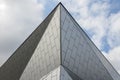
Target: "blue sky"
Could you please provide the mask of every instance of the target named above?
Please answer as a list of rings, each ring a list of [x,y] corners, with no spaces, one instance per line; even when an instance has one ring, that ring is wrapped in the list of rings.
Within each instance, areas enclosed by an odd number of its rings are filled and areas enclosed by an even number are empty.
[[[8,58],[17,48],[30,34],[41,22],[52,10],[59,2],[62,2],[64,6],[65,6],[75,19],[85,31],[96,45],[106,57],[113,65],[120,74],[120,34],[120,0],[22,0],[18,1],[14,0],[13,1],[9,0],[0,0],[0,45],[0,65],[2,65]]]
[[[101,3],[105,3],[103,2],[107,1],[107,4],[108,2],[110,8],[109,9],[108,13],[106,13],[107,17],[105,18],[108,18],[112,15],[110,14],[115,14],[119,12],[120,10],[120,1],[118,0],[107,0],[109,1],[106,0],[101,0]],[[52,0],[47,0],[46,5],[45,3],[45,7],[48,8],[44,10],[44,14],[45,12],[44,17],[45,17],[49,14],[52,9],[57,5],[59,1],[53,1],[55,0],[50,1]],[[105,36],[102,38],[102,42],[103,46],[100,48],[101,50],[106,52],[107,54],[108,52],[111,48],[107,41],[107,37],[106,39],[107,36]],[[96,34],[90,29],[91,30],[86,30],[84,27],[84,29],[90,38],[94,35]],[[76,15],[80,16],[79,15],[79,12],[78,14],[71,11],[70,11],[72,15],[73,15],[75,19],[77,18]],[[95,0],[90,4],[89,5],[91,8],[92,4],[93,4],[98,1]],[[91,15],[97,16],[97,12],[96,14],[94,13]],[[40,0],[38,0],[38,3],[40,3]],[[64,5],[64,1],[60,1],[63,3]],[[71,3],[70,3],[71,5],[73,4]],[[68,0],[70,1],[72,0]]]

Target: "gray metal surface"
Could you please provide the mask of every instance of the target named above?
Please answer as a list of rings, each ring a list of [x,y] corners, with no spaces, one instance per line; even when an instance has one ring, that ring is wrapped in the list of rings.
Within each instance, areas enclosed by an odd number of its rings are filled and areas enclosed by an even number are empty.
[[[118,74],[112,66],[97,48],[89,38],[86,34],[76,22],[69,13],[64,7],[61,3],[51,12],[51,13],[40,25],[29,37],[15,52],[0,69],[0,80],[120,80],[120,76]]]
[[[96,47],[91,41],[85,33],[81,28],[71,16],[65,9],[62,5],[61,10],[61,36],[62,40],[61,44],[62,48],[62,64],[78,76],[84,80],[118,80],[120,79],[118,74],[108,62],[99,51]],[[110,69],[107,69],[108,68]]]
[[[39,26],[25,41],[13,54],[2,66],[1,68],[0,66],[0,80],[18,80],[23,72],[32,55],[33,55],[33,53],[36,48],[38,44],[41,39],[41,38],[44,33],[44,32],[46,29],[51,19],[54,14],[55,10],[39,25]]]
[[[59,67],[50,72],[44,76],[40,79],[38,80],[60,80],[60,65]]]
[[[40,80],[81,80],[79,79],[73,79],[66,70],[63,66],[59,66],[59,67],[50,72],[41,78]]]
[[[54,14],[51,20],[48,25],[47,29],[46,29],[44,34],[43,35],[43,36],[38,44],[37,48],[36,49],[33,54],[33,55],[30,60],[21,77],[20,80],[38,80],[42,77],[47,74],[51,71],[58,67],[60,64],[60,9],[59,9],[60,7],[58,6],[55,13]]]
[[[67,72],[62,65],[61,67],[60,65],[60,80],[74,80],[72,78]]]

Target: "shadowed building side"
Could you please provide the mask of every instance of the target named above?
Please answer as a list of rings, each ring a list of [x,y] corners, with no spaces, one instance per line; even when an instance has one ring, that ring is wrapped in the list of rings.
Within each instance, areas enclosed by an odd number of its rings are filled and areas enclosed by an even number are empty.
[[[0,69],[0,80],[120,80],[120,76],[112,66],[97,48],[94,44],[79,25],[78,24],[66,9],[60,2],[56,7],[44,21],[38,27],[29,37],[15,52],[6,62]]]
[[[119,74],[117,72],[108,61],[102,54],[90,39],[79,25],[70,14],[62,4],[61,6],[61,38],[62,56],[62,64],[78,76],[84,80],[119,80],[120,78]]]
[[[49,23],[52,18],[52,17],[54,14],[56,10],[56,7],[48,16],[38,27],[25,41],[13,54],[2,66],[0,69],[0,80],[19,80],[20,77],[29,61],[35,50],[39,42],[45,31],[48,26]]]
[[[104,56],[100,51],[94,44],[90,39],[79,25],[70,14],[62,4],[61,7],[61,40],[62,60],[62,64],[78,76],[84,80],[119,80],[120,78],[119,74],[117,72]]]

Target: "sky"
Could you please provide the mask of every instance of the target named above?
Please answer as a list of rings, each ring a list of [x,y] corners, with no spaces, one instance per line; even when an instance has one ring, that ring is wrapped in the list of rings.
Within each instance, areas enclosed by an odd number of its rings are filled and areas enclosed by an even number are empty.
[[[67,8],[70,13],[84,30],[95,44],[101,51],[103,54],[111,63],[118,72],[120,75],[120,0],[0,0],[0,67],[10,56],[34,30],[45,18],[59,2],[62,2],[65,7]]]

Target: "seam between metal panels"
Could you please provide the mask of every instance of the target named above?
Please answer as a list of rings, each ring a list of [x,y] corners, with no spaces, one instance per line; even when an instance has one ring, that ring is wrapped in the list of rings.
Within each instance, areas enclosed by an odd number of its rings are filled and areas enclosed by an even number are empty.
[[[66,14],[64,20],[63,20],[63,24],[61,23],[61,51],[62,51],[62,26],[64,26],[64,25],[66,18],[67,15]],[[61,64],[63,64],[65,60],[66,54],[64,55],[64,60],[62,60],[62,52],[61,52]],[[61,6],[62,7],[62,5]],[[62,10],[62,8],[61,9]],[[62,62],[63,61],[63,63]],[[66,12],[65,12],[66,13]],[[62,15],[61,16],[62,16]],[[61,21],[62,22],[62,21]]]
[[[84,80],[82,79],[72,71],[70,69],[63,65],[61,65],[64,69],[69,75],[69,76],[73,79],[72,75],[71,77],[70,74],[71,73],[78,78],[80,79],[78,80]],[[69,70],[70,72],[68,72]]]
[[[52,19],[55,13],[58,6],[58,4],[49,14],[44,20],[42,23],[51,15],[51,19],[49,21],[47,25],[45,24],[46,25],[46,29],[44,30],[43,34],[36,47],[37,49],[37,47],[40,42],[40,41],[42,38],[44,34],[48,27],[48,26]],[[26,65],[25,69],[22,71],[24,72],[27,66],[30,61],[31,60],[29,60],[27,64]],[[19,79],[20,79],[23,73],[22,73]],[[34,53],[36,49],[35,49],[33,53]],[[30,59],[33,57],[31,55],[31,58]],[[40,27],[39,25],[38,27]]]
[[[62,32],[61,27],[61,2],[59,3],[60,7],[60,19],[59,17],[60,21],[60,64],[62,64],[62,34],[61,30]]]

